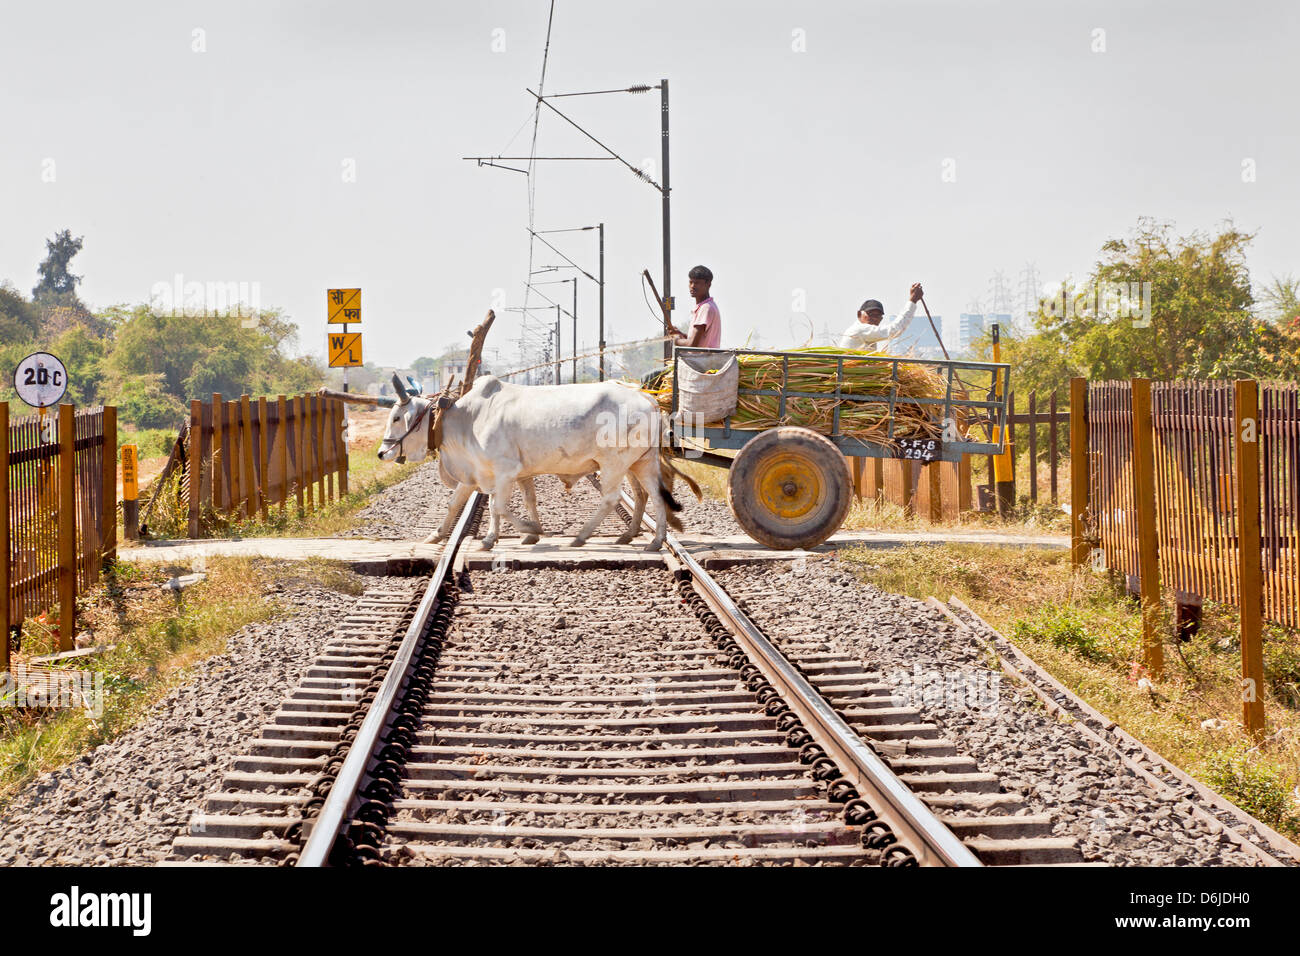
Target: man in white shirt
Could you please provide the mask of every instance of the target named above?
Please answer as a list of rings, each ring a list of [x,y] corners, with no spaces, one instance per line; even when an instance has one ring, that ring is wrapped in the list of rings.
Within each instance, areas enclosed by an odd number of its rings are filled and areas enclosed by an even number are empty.
[[[910,302],[903,313],[887,323],[883,323],[884,309],[880,301],[872,299],[865,301],[859,309],[856,321],[842,334],[838,347],[870,351],[875,350],[878,344],[902,332],[911,321],[918,303],[923,296],[921,283],[913,283],[909,293]]]

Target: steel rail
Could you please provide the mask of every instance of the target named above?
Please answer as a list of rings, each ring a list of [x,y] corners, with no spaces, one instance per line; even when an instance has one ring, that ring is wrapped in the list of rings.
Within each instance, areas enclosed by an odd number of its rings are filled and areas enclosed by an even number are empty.
[[[823,696],[791,664],[671,533],[664,539],[675,561],[690,573],[697,591],[719,618],[723,620],[770,684],[776,688],[810,733],[836,763],[903,845],[912,851],[920,865],[955,867],[981,867],[982,863],[832,708]],[[631,511],[634,504],[625,490],[622,494],[623,506]],[[646,515],[642,522],[653,531],[652,523]]]
[[[453,532],[445,546],[425,593],[363,722],[318,816],[310,824],[310,833],[296,865],[300,867],[321,867],[327,865],[330,853],[340,833],[349,823],[349,812],[368,769],[381,734],[387,726],[401,686],[405,680],[429,621],[438,606],[440,592],[484,495],[476,490],[466,502]]]

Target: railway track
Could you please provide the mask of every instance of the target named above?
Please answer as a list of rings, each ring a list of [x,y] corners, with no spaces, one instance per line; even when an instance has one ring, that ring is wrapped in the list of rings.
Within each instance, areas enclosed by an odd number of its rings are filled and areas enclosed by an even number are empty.
[[[1017,795],[1007,793],[914,708],[899,706],[885,680],[812,636],[773,643],[671,538],[664,568],[456,572],[454,558],[481,518],[481,502],[472,500],[432,577],[367,593],[293,695],[172,847],[175,861],[288,863],[304,866],[365,864],[830,865],[946,865],[1078,863],[1083,860],[1073,841],[1053,837],[1050,817],[1029,813]]]

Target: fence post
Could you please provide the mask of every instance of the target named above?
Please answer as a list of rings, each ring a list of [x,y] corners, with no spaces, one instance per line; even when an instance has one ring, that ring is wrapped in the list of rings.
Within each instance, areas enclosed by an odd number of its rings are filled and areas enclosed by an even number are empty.
[[[941,524],[943,519],[942,470],[947,464],[943,462],[936,461],[927,463],[921,466],[920,481],[925,483],[925,488],[927,500],[926,519],[930,524]]]
[[[106,570],[116,559],[117,529],[117,410],[115,406],[104,406],[102,412],[102,426],[103,438],[101,468],[101,569]]]
[[[188,496],[188,535],[191,539],[198,538],[200,533],[200,516],[202,481],[202,401],[195,399],[190,404],[189,449],[186,463],[189,473]],[[216,497],[216,474],[214,469],[212,482],[214,500]],[[217,434],[216,421],[214,416],[214,436]],[[214,402],[213,409],[217,409],[218,403]],[[214,437],[214,450],[218,440]]]
[[[349,462],[347,436],[347,419],[345,403],[340,400],[335,402],[336,409],[335,434],[338,451],[338,466],[337,485],[340,498],[346,498],[348,491],[348,474]]]
[[[1058,466],[1058,433],[1057,410],[1057,396],[1055,390],[1050,395],[1049,454],[1050,482],[1051,503],[1055,505],[1058,499],[1057,470]]]
[[[1158,676],[1163,668],[1163,650],[1159,629],[1161,598],[1159,573],[1154,472],[1154,434],[1152,417],[1151,384],[1149,379],[1132,379],[1133,483],[1135,508],[1137,512],[1139,585],[1143,624],[1144,662],[1153,676]]]
[[[58,591],[60,608],[58,651],[73,650],[76,623],[75,614],[75,600],[77,588],[76,520],[77,504],[75,494],[75,408],[73,404],[64,403],[59,405],[59,485],[58,508]]]
[[[238,400],[223,402],[225,444],[228,460],[229,491],[226,511],[228,518],[237,516],[242,508],[243,492],[241,477],[242,467],[242,455],[240,439],[241,433]]]
[[[1263,701],[1262,616],[1263,594],[1262,583],[1260,515],[1259,395],[1257,383],[1252,380],[1236,380],[1235,385],[1235,442],[1237,527],[1238,535],[1240,635],[1242,659],[1242,680],[1243,722],[1248,733],[1257,736],[1263,732],[1265,724]]]
[[[239,464],[241,468],[241,487],[243,502],[243,513],[245,518],[252,519],[257,508],[257,489],[253,463],[254,449],[251,419],[250,398],[246,393],[240,399],[236,407],[237,425],[240,434],[241,452]]]
[[[260,396],[257,401],[258,435],[257,439],[259,504],[261,517],[264,522],[268,519],[267,499],[270,491],[270,460],[268,435],[269,423],[267,399]]]
[[[307,473],[306,454],[308,446],[305,439],[306,433],[306,399],[302,396],[298,396],[294,398],[295,412],[295,446],[296,454],[295,459],[297,479],[296,500],[299,514],[305,513],[307,506],[306,496],[307,486]]]
[[[11,590],[10,571],[11,563],[9,481],[9,402],[0,402],[0,674],[9,671],[9,643],[11,608]]]
[[[277,465],[281,480],[279,486],[279,493],[278,502],[282,516],[286,515],[289,483],[288,458],[288,416],[286,395],[279,395],[276,400],[277,420],[276,438],[273,453],[277,461]]]
[[[225,497],[228,491],[223,472],[226,462],[224,418],[224,407],[221,393],[212,393],[211,400],[213,434],[212,443],[212,468],[213,472],[211,485],[212,495],[211,506],[214,512],[223,512]]]
[[[1030,422],[1028,438],[1029,496],[1031,502],[1036,506],[1038,497],[1037,478],[1037,463],[1038,459],[1037,440],[1037,415],[1036,390],[1031,390],[1029,398],[1029,410]]]
[[[1089,461],[1087,415],[1087,381],[1082,378],[1072,378],[1070,382],[1070,418],[1069,433],[1071,472],[1070,476],[1071,490],[1071,558],[1073,567],[1079,568],[1088,560],[1089,550],[1085,535],[1085,517],[1089,504]]]
[[[318,506],[323,509],[328,503],[327,493],[326,450],[325,440],[326,432],[326,403],[322,396],[313,396],[314,410],[313,424],[315,429],[314,436],[315,461],[317,469],[317,498]]]

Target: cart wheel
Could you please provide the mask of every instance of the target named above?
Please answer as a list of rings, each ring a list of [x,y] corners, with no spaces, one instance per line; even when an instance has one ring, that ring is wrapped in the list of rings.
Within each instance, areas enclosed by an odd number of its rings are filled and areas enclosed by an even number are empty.
[[[729,472],[728,501],[736,520],[753,539],[769,547],[784,550],[813,547],[829,538],[840,526],[851,503],[851,484],[843,455],[829,439],[806,428],[788,426],[769,429],[746,443],[736,456]]]

